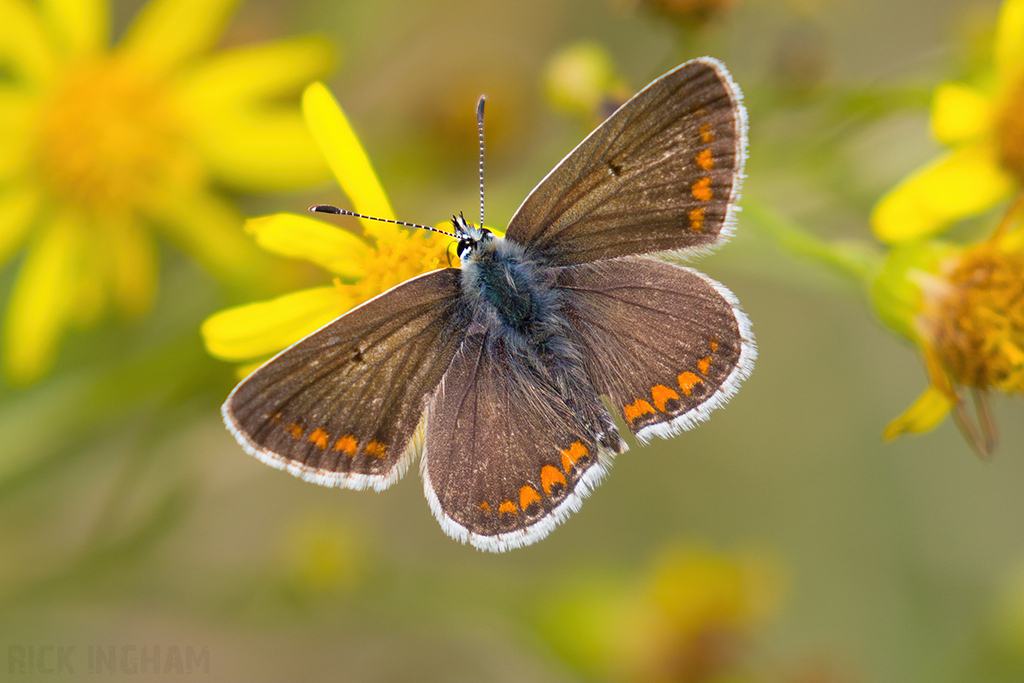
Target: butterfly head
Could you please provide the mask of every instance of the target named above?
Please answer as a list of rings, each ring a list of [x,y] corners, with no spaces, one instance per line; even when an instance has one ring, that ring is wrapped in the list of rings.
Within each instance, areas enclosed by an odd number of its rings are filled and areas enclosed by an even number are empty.
[[[495,237],[491,231],[485,228],[476,226],[466,221],[461,212],[458,216],[454,216],[451,220],[458,241],[456,251],[459,258],[465,260],[470,258],[479,245],[483,245],[493,241]]]

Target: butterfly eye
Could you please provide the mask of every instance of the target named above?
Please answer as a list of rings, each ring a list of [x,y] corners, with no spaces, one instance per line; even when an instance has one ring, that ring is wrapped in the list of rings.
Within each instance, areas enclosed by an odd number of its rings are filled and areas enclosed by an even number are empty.
[[[485,228],[479,229],[479,236],[475,237],[465,233],[459,240],[457,247],[457,254],[460,259],[463,258],[473,251],[477,244],[489,242],[494,239],[493,233]]]
[[[470,252],[471,252],[477,241],[473,238],[467,235],[459,239],[456,250],[458,257],[461,259]]]

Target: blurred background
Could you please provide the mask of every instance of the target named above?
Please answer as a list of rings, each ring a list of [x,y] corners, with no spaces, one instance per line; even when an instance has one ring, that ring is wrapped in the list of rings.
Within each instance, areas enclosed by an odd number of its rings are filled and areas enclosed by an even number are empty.
[[[580,511],[540,543],[499,556],[480,552],[445,537],[429,510],[415,470],[384,494],[323,489],[269,468],[246,455],[222,425],[218,408],[237,380],[236,368],[205,353],[198,326],[215,311],[305,286],[329,284],[331,276],[302,264],[274,261],[286,276],[263,289],[218,277],[188,253],[157,234],[158,288],[147,311],[133,316],[105,315],[62,336],[52,367],[33,380],[0,382],[0,678],[12,680],[94,680],[116,674],[136,680],[550,681],[1007,682],[1024,680],[1024,430],[1019,396],[992,396],[1001,442],[992,462],[980,461],[950,419],[931,432],[885,443],[881,432],[928,386],[924,366],[914,348],[877,323],[864,287],[827,263],[789,250],[750,210],[741,213],[735,239],[697,266],[735,292],[752,321],[760,352],[755,372],[728,406],[695,431],[628,451]],[[554,66],[582,45],[606,57],[615,81],[608,98],[627,96],[682,61],[709,53],[725,62],[747,98],[751,145],[743,200],[822,239],[854,242],[879,253],[867,217],[881,194],[940,150],[927,130],[931,94],[937,83],[962,77],[988,57],[1000,3],[993,0],[739,0],[699,3],[616,0],[520,0],[516,2],[249,0],[232,13],[208,54],[292,36],[320,35],[335,55],[319,74],[345,109],[401,219],[436,224],[457,211],[477,212],[475,97],[487,93],[487,217],[501,228],[538,180],[603,118],[601,109],[561,101]],[[289,187],[260,191],[210,180],[241,218],[346,200],[325,170]],[[147,2],[111,0],[111,37],[115,45]],[[28,252],[13,250],[0,272],[0,295],[6,309]],[[304,82],[296,84],[277,104],[295,109]],[[976,233],[991,231],[999,215],[991,214]]]

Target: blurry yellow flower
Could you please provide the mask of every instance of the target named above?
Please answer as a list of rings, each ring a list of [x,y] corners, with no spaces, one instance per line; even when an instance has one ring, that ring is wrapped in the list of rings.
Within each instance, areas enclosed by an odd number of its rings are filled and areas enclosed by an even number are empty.
[[[286,256],[311,261],[335,275],[332,285],[295,292],[275,299],[221,311],[206,320],[201,329],[209,353],[227,361],[248,362],[259,361],[311,333],[353,307],[418,274],[447,266],[450,238],[422,230],[413,231],[370,220],[361,220],[362,232],[359,236],[309,216],[285,213],[248,220],[246,229],[264,249]],[[393,220],[394,213],[366,155],[337,102],[322,84],[309,85],[303,97],[302,105],[307,125],[357,213]]]
[[[269,190],[301,186],[322,177],[326,170],[296,110],[274,102],[321,74],[330,63],[330,50],[320,41],[306,38],[209,53],[239,0],[153,0],[140,12],[117,47],[109,48],[110,9],[106,0],[0,0],[0,70],[4,75],[0,96],[0,265],[24,251],[3,324],[3,367],[12,381],[29,382],[49,370],[61,335],[72,324],[93,322],[110,306],[129,316],[147,311],[155,295],[158,261],[154,229],[226,280],[248,285],[268,276],[238,227],[240,220],[232,203],[212,188],[217,183],[243,190]]]
[[[296,598],[319,601],[332,596],[340,596],[356,590],[369,569],[370,557],[365,546],[356,530],[342,519],[321,510],[314,514],[308,512],[290,522],[282,535],[280,557],[282,563],[284,586]]]
[[[778,609],[783,583],[776,567],[763,558],[721,554],[695,548],[671,548],[657,561],[635,605],[631,623],[624,622],[620,668],[631,671],[631,679],[643,681],[685,681],[744,680],[754,633]]]
[[[1024,186],[1024,29],[1024,0],[1006,0],[1001,9],[994,42],[992,68],[978,84],[948,83],[939,86],[934,95],[932,110],[932,130],[937,139],[952,149],[939,158],[914,172],[880,200],[872,215],[872,225],[878,237],[889,244],[936,234],[958,220],[990,209]]]
[[[910,408],[886,428],[886,438],[930,430],[951,414],[977,453],[987,457],[995,446],[995,432],[988,409],[988,390],[1024,391],[1024,250],[1021,225],[1024,220],[1021,199],[1009,211],[993,237],[975,245],[960,246],[940,241],[934,237],[960,219],[994,208],[1024,186],[1024,0],[1005,0],[1000,11],[993,49],[992,68],[978,84],[946,83],[935,90],[932,111],[932,133],[952,150],[912,174],[880,200],[871,215],[875,235],[892,246],[884,267],[872,286],[875,305],[884,322],[919,347],[932,384]],[[971,389],[978,413],[978,425],[968,415],[963,389]]]
[[[563,49],[550,59],[545,70],[544,81],[546,94],[550,102],[559,109],[582,116],[590,126],[602,121],[624,102],[629,95],[622,80],[618,74],[608,49],[598,42],[583,41]]]
[[[875,301],[885,320],[919,346],[932,384],[913,406],[886,428],[886,438],[932,429],[952,410],[959,426],[980,454],[988,455],[994,446],[994,431],[988,417],[985,391],[996,388],[1005,392],[1024,392],[1024,202],[1018,202],[992,237],[981,243],[964,247],[941,244],[934,240],[894,249],[875,287]],[[974,389],[981,419],[980,432],[968,418],[959,387]]]
[[[550,601],[548,617],[541,625],[552,646],[568,660],[592,676],[618,681],[685,682],[745,680],[756,632],[778,609],[784,589],[782,575],[775,563],[760,556],[718,553],[700,547],[674,546],[666,549],[638,581],[610,579],[590,585],[579,577],[572,579],[576,593],[559,586],[556,597]]]

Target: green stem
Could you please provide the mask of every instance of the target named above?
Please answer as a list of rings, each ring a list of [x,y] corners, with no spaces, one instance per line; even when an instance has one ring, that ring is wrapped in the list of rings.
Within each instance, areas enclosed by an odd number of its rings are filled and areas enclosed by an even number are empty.
[[[781,216],[767,205],[756,200],[743,199],[743,218],[755,224],[763,234],[770,238],[782,249],[798,257],[822,264],[863,286],[869,286],[881,266],[881,257],[865,242],[828,242],[812,234],[796,223]]]

